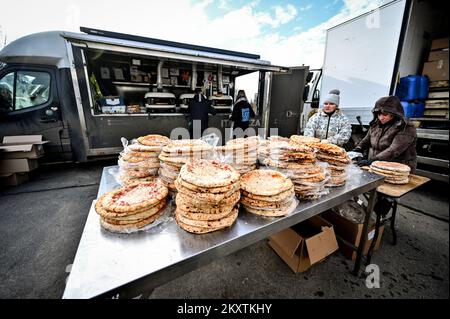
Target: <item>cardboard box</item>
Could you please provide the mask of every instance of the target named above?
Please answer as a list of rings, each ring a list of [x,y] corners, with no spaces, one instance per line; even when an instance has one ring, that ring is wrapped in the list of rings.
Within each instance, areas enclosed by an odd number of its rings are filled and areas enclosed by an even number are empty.
[[[5,158],[9,159],[18,158],[24,158],[35,159],[44,156],[44,150],[43,145],[49,141],[42,141],[42,135],[22,135],[20,136],[5,136],[0,146],[0,158]]]
[[[332,225],[319,216],[315,216],[307,220],[292,227],[282,231],[269,237],[269,244],[275,251],[288,265],[295,273],[306,271],[309,268],[314,264],[323,260],[329,255],[338,249],[338,246]]]
[[[21,159],[0,159],[0,174],[27,172],[31,171],[35,169],[39,166],[38,161],[37,159],[28,159],[25,158]]]
[[[345,240],[357,247],[359,246],[359,242],[362,234],[363,227],[363,223],[356,223],[347,219],[340,215],[332,211],[328,211],[324,213],[323,212],[322,217],[333,225],[336,236],[340,237]],[[369,225],[368,233],[365,246],[363,252],[363,256],[367,255],[369,248],[374,236],[375,232],[375,223],[371,222]],[[344,243],[339,241],[339,247],[342,253],[348,258],[354,260],[356,259],[357,252],[353,250],[350,246]],[[382,225],[379,230],[378,238],[374,248],[374,252],[380,248],[381,240],[384,229],[384,225]]]
[[[436,61],[441,60],[448,60],[449,58],[449,50],[447,49],[444,50],[430,51],[428,58],[428,62]]]
[[[14,174],[10,174],[0,175],[0,185],[3,186],[15,186],[28,182],[29,178],[29,177],[28,173],[12,173]]]
[[[423,75],[427,75],[429,78],[431,82],[436,81],[448,81],[449,79],[449,73],[448,58],[447,60],[443,59],[444,60],[440,60],[431,62],[427,62],[424,64]]]
[[[448,37],[446,38],[442,38],[433,40],[432,43],[430,51],[431,50],[435,50],[449,48],[449,39]]]

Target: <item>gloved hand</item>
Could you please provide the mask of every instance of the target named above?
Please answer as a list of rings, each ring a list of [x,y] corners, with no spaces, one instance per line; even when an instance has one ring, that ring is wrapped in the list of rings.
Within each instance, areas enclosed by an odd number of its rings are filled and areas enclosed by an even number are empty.
[[[370,166],[372,164],[373,160],[364,159],[359,161],[358,160],[357,164],[359,167],[366,166]]]

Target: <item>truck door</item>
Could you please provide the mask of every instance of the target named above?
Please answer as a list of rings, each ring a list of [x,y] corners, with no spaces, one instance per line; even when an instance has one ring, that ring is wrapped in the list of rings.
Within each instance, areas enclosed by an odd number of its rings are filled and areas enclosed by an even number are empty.
[[[52,157],[62,151],[60,137],[63,127],[57,89],[55,73],[55,69],[51,67],[33,66],[28,66],[24,65],[16,66],[11,65],[0,71],[0,137],[11,135],[43,135],[44,140],[51,141],[45,146],[48,157]]]
[[[400,0],[391,2],[379,8],[329,29],[327,33],[321,90],[321,105],[324,97],[331,89],[340,89],[340,107],[349,120],[351,124],[358,124],[357,116],[361,118],[363,124],[367,125],[373,118],[371,111],[376,101],[381,97],[393,94],[397,77],[398,59],[401,53],[401,37],[406,24],[408,9],[406,0]]]
[[[303,67],[298,67],[290,68],[287,73],[281,73],[275,72],[271,74],[270,86],[269,109],[269,135],[272,128],[278,128],[278,135],[289,137],[291,135],[298,134],[300,127],[300,117],[303,106],[303,96],[306,79],[309,71],[309,67],[305,66]]]

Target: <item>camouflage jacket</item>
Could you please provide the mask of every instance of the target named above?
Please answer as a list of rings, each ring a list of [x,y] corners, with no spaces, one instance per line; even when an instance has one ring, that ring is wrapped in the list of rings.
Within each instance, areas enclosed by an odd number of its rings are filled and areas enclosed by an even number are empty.
[[[350,139],[352,131],[351,126],[347,118],[340,110],[336,110],[334,114],[330,117],[324,112],[321,110],[315,114],[308,120],[304,133],[305,136],[309,136],[327,140],[331,143],[341,146],[347,142]]]

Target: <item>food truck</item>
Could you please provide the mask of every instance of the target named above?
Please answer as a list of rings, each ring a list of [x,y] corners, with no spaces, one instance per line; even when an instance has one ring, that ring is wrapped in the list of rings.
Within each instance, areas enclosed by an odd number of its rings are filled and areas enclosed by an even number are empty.
[[[81,33],[54,31],[32,34],[15,40],[0,51],[0,92],[5,92],[0,95],[0,136],[39,134],[46,140],[46,159],[50,161],[75,161],[82,162],[105,156],[114,156],[122,150],[121,138],[130,139],[154,133],[170,137],[173,128],[188,128],[188,116],[185,103],[196,87],[200,88],[218,111],[216,115],[210,115],[209,126],[217,129],[225,137],[225,129],[230,127],[229,117],[233,106],[237,78],[250,73],[258,72],[258,97],[254,104],[256,118],[252,119],[251,128],[260,129],[269,134],[269,127],[279,128],[278,134],[286,135],[299,133],[299,115],[303,106],[302,91],[308,70],[307,66],[291,68],[273,65],[267,61],[261,60],[259,55],[175,42],[81,27]]]

